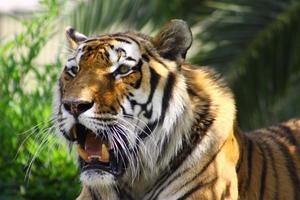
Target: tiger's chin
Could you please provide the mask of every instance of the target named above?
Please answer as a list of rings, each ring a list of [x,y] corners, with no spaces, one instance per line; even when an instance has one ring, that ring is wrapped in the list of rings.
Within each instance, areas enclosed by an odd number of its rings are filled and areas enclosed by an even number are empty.
[[[109,188],[114,186],[116,182],[115,176],[114,175],[109,173],[102,170],[93,169],[89,169],[91,170],[88,170],[81,172],[80,176],[80,180],[83,185],[94,188],[103,187]]]

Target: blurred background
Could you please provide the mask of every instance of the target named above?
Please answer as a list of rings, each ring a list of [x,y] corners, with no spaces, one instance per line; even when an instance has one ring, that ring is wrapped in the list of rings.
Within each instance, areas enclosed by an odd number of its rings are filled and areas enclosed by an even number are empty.
[[[64,29],[68,24],[87,35],[95,35],[110,32],[136,30],[153,35],[164,23],[173,18],[180,18],[186,20],[192,28],[194,43],[188,54],[188,61],[199,66],[207,65],[213,67],[223,75],[234,92],[237,103],[239,126],[245,131],[275,123],[291,118],[300,116],[300,0],[170,0],[166,1],[156,0],[68,0],[1,0],[0,5],[0,150],[0,200],[28,199],[32,200],[39,199],[74,199],[79,193],[80,184],[76,175],[77,171],[72,149],[68,148],[60,138],[55,136],[51,115],[52,93],[53,87],[65,61],[66,49],[64,43]]]

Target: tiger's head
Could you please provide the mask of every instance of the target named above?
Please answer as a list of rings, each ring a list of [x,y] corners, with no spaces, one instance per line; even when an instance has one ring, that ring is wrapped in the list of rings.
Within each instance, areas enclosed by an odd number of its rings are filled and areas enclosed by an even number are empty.
[[[69,51],[68,58],[58,82],[58,86],[55,92],[54,112],[56,116],[59,133],[76,146],[79,157],[80,177],[83,184],[92,186],[97,185],[103,185],[107,186],[115,184],[117,180],[122,179],[133,180],[142,176],[151,176],[161,169],[165,168],[181,146],[181,141],[186,135],[190,127],[192,115],[188,108],[190,104],[184,77],[180,72],[180,67],[192,42],[192,34],[187,24],[181,20],[172,20],[162,28],[156,36],[151,37],[135,32],[130,32],[111,34],[92,37],[87,37],[71,28],[66,29],[67,42]]]

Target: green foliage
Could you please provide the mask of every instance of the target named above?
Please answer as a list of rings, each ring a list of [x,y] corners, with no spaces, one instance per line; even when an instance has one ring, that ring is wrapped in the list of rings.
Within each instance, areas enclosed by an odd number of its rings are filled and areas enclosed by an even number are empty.
[[[297,103],[299,87],[300,60],[299,59],[300,49],[299,42],[300,36],[299,32],[300,24],[298,24],[300,0],[294,0],[281,1],[259,0],[219,0],[217,1],[209,1],[205,4],[208,8],[213,9],[213,14],[206,20],[202,22],[203,26],[197,37],[202,47],[193,59],[194,62],[204,65],[210,65],[215,67],[223,74],[225,74],[235,94],[237,102],[239,125],[245,129],[251,129],[268,125],[295,117],[300,115],[300,108]]]
[[[240,115],[240,121],[249,126],[255,125],[257,121],[264,124],[281,121],[294,116],[299,116],[300,112],[300,108],[298,104],[299,98],[298,91],[300,91],[300,59],[299,55],[300,47],[300,27],[299,23],[300,13],[300,2],[290,7],[277,17],[271,24],[258,34],[249,48],[236,64],[240,65],[240,70],[236,72],[233,82],[233,87],[239,100],[238,105],[242,111],[250,114],[246,115]],[[249,100],[249,94],[255,95]],[[243,82],[243,85],[237,84]]]
[[[87,4],[85,0],[81,0],[79,4],[76,6],[71,14],[70,24],[78,30],[88,35],[119,31],[134,30],[139,30],[146,27],[146,32],[150,32],[154,31],[172,18],[182,18],[191,22],[191,25],[204,17],[207,13],[202,9],[201,4],[206,1],[202,0],[174,0],[170,1],[152,0],[151,1],[145,0],[111,0],[107,1],[103,0],[91,0]]]
[[[1,148],[0,157],[0,199],[74,199],[79,189],[79,182],[76,175],[76,168],[72,160],[66,151],[57,151],[64,146],[55,138],[52,125],[50,122],[52,93],[54,82],[57,78],[61,64],[58,59],[56,63],[39,66],[34,61],[53,33],[55,20],[59,14],[61,7],[60,2],[55,0],[45,0],[41,2],[45,10],[29,19],[21,21],[25,28],[24,32],[18,34],[13,40],[7,41],[2,41],[0,53],[0,108],[1,112],[0,119],[0,144]],[[33,125],[38,125],[32,129],[30,129]],[[27,130],[30,130],[25,133],[21,133]]]

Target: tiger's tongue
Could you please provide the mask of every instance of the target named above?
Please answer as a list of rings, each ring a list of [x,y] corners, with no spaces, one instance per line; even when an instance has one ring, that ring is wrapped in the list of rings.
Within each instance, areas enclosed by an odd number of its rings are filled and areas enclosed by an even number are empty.
[[[84,146],[84,149],[88,156],[89,160],[95,158],[96,158],[103,162],[109,162],[108,144],[102,140],[94,134],[90,133],[87,133]]]
[[[94,155],[97,156],[101,156],[102,140],[100,138],[96,137],[96,135],[95,134],[87,133],[84,147],[85,150],[88,154],[88,156]]]

